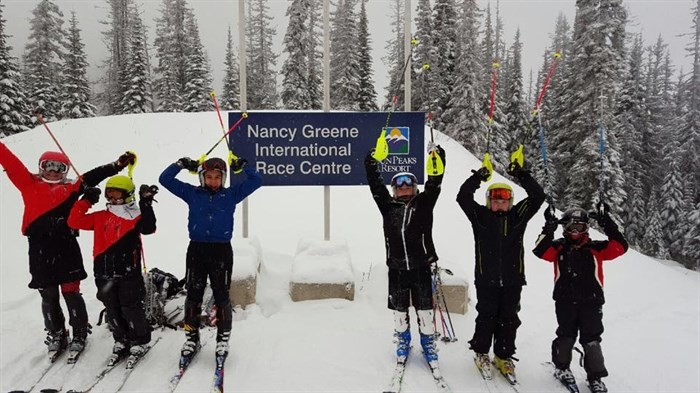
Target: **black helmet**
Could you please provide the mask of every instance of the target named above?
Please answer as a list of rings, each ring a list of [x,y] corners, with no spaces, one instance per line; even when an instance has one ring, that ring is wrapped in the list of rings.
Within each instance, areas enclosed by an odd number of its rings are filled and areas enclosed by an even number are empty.
[[[206,160],[200,165],[198,172],[199,176],[200,184],[203,188],[205,186],[204,177],[205,172],[212,170],[217,170],[221,172],[222,178],[222,186],[226,183],[227,168],[227,164],[223,159],[214,157]]]
[[[564,213],[560,221],[564,232],[564,236],[571,240],[578,241],[582,236],[588,232],[589,215],[587,211],[581,208],[576,207],[568,210]]]

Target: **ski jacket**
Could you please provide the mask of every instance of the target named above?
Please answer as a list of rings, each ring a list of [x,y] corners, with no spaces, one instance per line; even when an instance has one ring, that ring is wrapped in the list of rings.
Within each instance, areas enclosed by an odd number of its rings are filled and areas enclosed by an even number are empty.
[[[527,223],[539,209],[545,200],[545,194],[542,188],[531,176],[528,172],[521,171],[518,179],[528,196],[514,206],[507,212],[493,212],[488,208],[475,202],[474,194],[480,185],[482,179],[475,173],[463,183],[457,196],[457,201],[471,223],[475,241],[475,285],[493,287],[519,286],[526,285],[524,265],[524,257],[523,238]]]
[[[603,229],[609,240],[604,241],[592,241],[587,237],[579,244],[574,244],[564,238],[553,240],[553,232],[545,232],[540,235],[533,253],[540,258],[554,263],[554,283],[553,299],[557,301],[574,302],[589,302],[601,304],[605,303],[603,288],[604,282],[603,261],[612,260],[624,254],[628,248],[628,243],[613,221],[609,220]]]
[[[182,168],[176,164],[171,164],[160,175],[159,182],[168,190],[187,203],[189,208],[188,219],[188,228],[190,240],[199,242],[218,243],[227,243],[231,241],[233,233],[233,224],[236,205],[250,195],[262,185],[262,177],[251,165],[247,165],[243,168],[246,178],[243,182],[233,185],[229,188],[223,187],[216,191],[200,186],[195,186],[176,179],[175,177]]]
[[[429,176],[424,188],[424,192],[419,193],[409,200],[396,199],[391,196],[384,182],[376,160],[369,155],[365,159],[365,166],[368,183],[374,199],[382,215],[386,254],[386,264],[390,269],[409,270],[426,266],[433,260],[429,257],[435,253],[431,235],[433,218],[433,209],[440,193],[443,175],[437,176]]]
[[[43,181],[39,175],[30,173],[23,163],[0,141],[0,164],[6,171],[9,179],[21,194],[24,204],[24,210],[21,228],[22,234],[28,237],[29,245],[29,266],[32,279],[28,287],[37,289],[83,279],[88,277],[84,269],[80,249],[75,238],[78,232],[69,228],[66,221],[71,208],[87,186],[95,186],[108,177],[115,175],[119,170],[114,163],[101,166],[87,172],[77,180],[66,179],[59,183],[50,183]]]
[[[93,248],[94,268],[94,275],[96,279],[109,279],[126,276],[139,275],[141,270],[142,247],[141,234],[153,234],[156,229],[156,219],[151,203],[141,200],[138,205],[134,202],[122,205],[107,205],[107,209],[87,214],[92,204],[86,200],[80,200],[74,204],[68,219],[68,224],[71,228],[94,231],[94,244]]]

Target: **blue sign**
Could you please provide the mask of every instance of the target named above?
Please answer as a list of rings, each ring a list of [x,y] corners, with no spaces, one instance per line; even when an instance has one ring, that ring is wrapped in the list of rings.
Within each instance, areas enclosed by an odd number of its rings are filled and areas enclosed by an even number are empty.
[[[374,146],[387,121],[387,113],[379,112],[248,112],[248,116],[230,135],[230,148],[238,156],[246,159],[263,175],[264,185],[367,185],[364,158]],[[413,172],[417,177],[419,182],[423,184],[425,155],[424,140],[424,114],[420,112],[393,112],[390,118],[390,125],[385,132],[389,148],[389,156],[381,164],[384,180],[388,183],[394,174],[400,172]],[[228,112],[229,125],[235,124],[240,118],[240,112]]]

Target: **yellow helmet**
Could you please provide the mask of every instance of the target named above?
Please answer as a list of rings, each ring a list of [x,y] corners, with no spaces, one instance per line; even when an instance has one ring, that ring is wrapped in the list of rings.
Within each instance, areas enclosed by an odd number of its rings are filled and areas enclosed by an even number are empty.
[[[132,202],[135,198],[135,186],[131,178],[123,175],[117,175],[108,179],[105,188],[105,197],[107,197],[107,191],[111,189],[116,189],[124,192],[124,203],[128,203]]]
[[[514,195],[512,187],[508,184],[504,183],[493,183],[487,188],[486,195],[486,207],[490,209],[490,203],[491,199],[509,200],[509,208],[512,208]]]

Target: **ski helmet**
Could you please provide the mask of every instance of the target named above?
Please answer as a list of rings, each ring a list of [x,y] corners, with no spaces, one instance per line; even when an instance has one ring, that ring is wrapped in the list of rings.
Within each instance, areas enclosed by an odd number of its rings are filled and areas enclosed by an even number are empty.
[[[417,179],[415,175],[409,172],[399,172],[392,177],[390,184],[395,194],[397,188],[406,185],[413,187],[414,194],[417,190]]]
[[[39,169],[39,173],[44,180],[48,180],[43,176],[47,172],[52,171],[62,174],[61,178],[55,182],[65,179],[67,175],[70,163],[68,157],[64,154],[60,152],[47,151],[40,155],[38,165]]]
[[[228,166],[223,159],[214,157],[206,160],[199,166],[198,175],[199,173],[200,186],[205,187],[204,175],[208,171],[213,170],[217,170],[221,173],[222,181],[222,186],[226,183],[227,169]]]
[[[129,203],[135,200],[135,186],[131,178],[123,175],[117,175],[108,179],[105,189],[105,197],[107,198],[108,191],[113,190],[120,190],[123,194],[124,203]]]
[[[565,237],[570,240],[577,241],[583,237],[588,231],[589,216],[587,210],[577,207],[566,210],[560,221],[563,228],[564,234]]]
[[[487,188],[486,195],[486,207],[490,209],[491,207],[491,199],[509,200],[509,209],[512,208],[513,202],[513,198],[514,194],[511,186],[505,183],[493,183]]]

